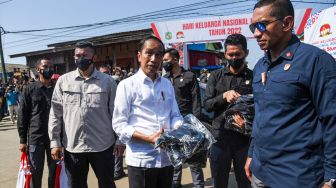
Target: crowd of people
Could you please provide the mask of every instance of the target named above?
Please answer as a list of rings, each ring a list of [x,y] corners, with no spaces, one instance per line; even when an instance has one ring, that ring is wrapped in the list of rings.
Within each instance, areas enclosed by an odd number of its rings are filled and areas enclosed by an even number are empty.
[[[181,187],[182,166],[173,167],[163,147],[155,147],[155,143],[162,133],[180,128],[184,115],[191,114],[202,120],[201,107],[203,101],[205,110],[215,113],[209,129],[217,141],[208,152],[214,188],[227,188],[232,163],[238,188],[278,188],[289,187],[322,188],[335,187],[336,171],[336,63],[330,54],[315,47],[303,43],[292,33],[294,22],[294,9],[290,0],[259,0],[254,7],[250,28],[261,49],[265,51],[265,56],[259,60],[252,72],[247,66],[246,58],[249,53],[245,36],[238,34],[232,34],[227,37],[224,44],[224,54],[227,66],[212,72],[203,71],[198,79],[194,73],[179,66],[179,52],[172,48],[166,49],[160,39],[153,36],[146,37],[139,42],[137,57],[140,64],[139,70],[132,69],[127,72],[117,67],[112,68],[104,64],[97,68],[94,63],[96,59],[94,45],[88,41],[77,42],[74,52],[75,62],[77,69],[61,76],[56,83],[52,81],[53,69],[51,60],[47,58],[39,59],[35,67],[40,77],[36,82],[23,84],[21,88],[10,84],[0,91],[2,96],[6,97],[9,114],[17,111],[17,122],[20,141],[19,150],[28,153],[33,176],[32,187],[40,188],[46,152],[49,173],[48,186],[54,187],[56,161],[64,159],[69,188],[87,188],[87,178],[90,165],[98,179],[98,186],[102,188],[115,187],[114,179],[125,176],[122,166],[124,151],[128,172],[129,188],[164,188]],[[252,134],[248,135],[226,128],[224,114],[228,107],[234,103],[243,95],[253,95],[255,108]],[[202,167],[189,165],[194,186],[198,188],[205,187]],[[245,121],[241,114],[236,113],[232,116],[235,126],[244,129]],[[201,102],[199,82],[206,82],[205,97]],[[161,68],[167,73],[161,76]]]
[[[39,80],[39,75],[37,75],[33,78],[28,76],[25,72],[21,77],[15,76],[10,77],[6,83],[0,78],[0,122],[5,116],[10,116],[10,119],[14,125],[17,121],[17,111],[19,107],[19,101],[23,91],[27,86],[27,85]],[[120,67],[112,67],[108,64],[104,64],[99,67],[106,67],[107,72],[106,73],[112,76],[114,80],[118,83],[122,80],[131,76],[135,74],[135,69],[131,67],[127,70]],[[59,76],[58,74],[54,74],[51,79],[51,83],[55,84]]]
[[[19,100],[23,91],[28,84],[33,82],[35,81],[34,79],[30,79],[28,76],[24,75],[21,77],[13,77],[9,79],[6,83],[2,80],[0,78],[0,122],[4,116],[10,116],[10,120],[11,120],[13,124],[15,124],[17,119],[17,112],[19,105]]]

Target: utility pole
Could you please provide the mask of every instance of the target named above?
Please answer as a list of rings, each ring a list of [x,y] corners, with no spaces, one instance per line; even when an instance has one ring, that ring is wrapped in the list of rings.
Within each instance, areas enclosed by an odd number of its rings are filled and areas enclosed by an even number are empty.
[[[7,82],[7,74],[5,66],[4,58],[3,53],[2,42],[1,38],[2,40],[2,35],[6,33],[5,32],[4,30],[0,25],[0,62],[2,67],[2,71],[3,79],[5,82],[6,84]]]

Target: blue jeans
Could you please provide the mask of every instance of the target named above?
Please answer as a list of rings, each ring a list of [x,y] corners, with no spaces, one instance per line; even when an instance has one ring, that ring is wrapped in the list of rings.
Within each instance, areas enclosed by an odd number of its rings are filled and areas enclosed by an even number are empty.
[[[190,165],[190,169],[194,186],[196,188],[204,188],[204,176],[202,168],[191,166]],[[182,165],[181,164],[181,166],[174,168],[173,186],[173,188],[177,188],[181,186],[182,167]]]
[[[46,144],[42,145],[29,145],[29,159],[31,167],[32,175],[32,187],[35,188],[41,188],[42,179],[45,160],[45,155],[46,153],[49,173],[48,174],[48,187],[50,188],[54,188],[55,179],[56,167],[56,161],[54,161],[51,157],[51,150],[49,144]]]

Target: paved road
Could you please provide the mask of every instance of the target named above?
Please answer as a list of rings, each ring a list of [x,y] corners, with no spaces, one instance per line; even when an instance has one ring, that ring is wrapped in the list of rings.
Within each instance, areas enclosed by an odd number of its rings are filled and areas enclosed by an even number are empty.
[[[20,154],[18,150],[19,141],[18,137],[17,128],[11,122],[7,116],[0,123],[0,188],[10,188],[15,187],[19,165]],[[184,188],[189,188],[193,187],[191,176],[189,168],[184,168],[183,171],[182,183]],[[210,177],[210,169],[209,164],[204,168],[205,180],[205,184],[207,188],[212,187],[212,181]],[[89,172],[88,183],[88,187],[93,188],[97,187],[97,181],[93,172],[91,168]],[[123,178],[123,179],[116,181],[116,186],[120,188],[128,188],[128,182],[127,178]],[[237,188],[234,177],[234,174],[230,174],[230,183],[229,188]],[[46,167],[44,171],[43,182],[43,188],[47,187],[47,171]],[[127,173],[127,169],[125,169],[126,175]]]

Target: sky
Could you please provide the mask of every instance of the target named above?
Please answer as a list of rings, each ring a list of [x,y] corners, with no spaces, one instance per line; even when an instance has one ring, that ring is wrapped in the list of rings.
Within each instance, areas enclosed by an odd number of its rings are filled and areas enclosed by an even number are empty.
[[[187,5],[187,7],[192,4],[206,2],[205,0],[125,0],[118,1],[116,0],[56,0],[0,0],[0,25],[7,31],[33,30],[59,27],[63,27],[101,22],[114,20],[151,12],[156,11],[160,11],[169,8],[177,8]],[[91,37],[123,31],[129,31],[144,28],[150,28],[150,20],[146,20],[146,22],[128,23],[119,24],[114,26],[102,27],[98,29],[91,29],[86,31],[74,33],[55,33],[60,31],[39,32],[20,34],[8,34],[2,35],[2,40],[5,63],[26,64],[25,58],[9,58],[9,55],[47,49],[47,44],[55,43],[83,38]],[[203,17],[210,13],[214,13],[224,15],[230,14],[230,9],[236,14],[240,12],[245,13],[251,13],[256,0],[252,0],[234,4],[240,0],[213,0],[209,3],[210,7],[205,9],[200,9],[198,14],[191,14],[187,17]],[[251,40],[248,45],[250,52],[248,60],[255,62],[262,54],[255,42]],[[313,12],[330,7],[332,5],[299,3],[293,3],[295,8],[303,8],[314,7]],[[172,17],[163,19],[164,20],[171,20],[182,19],[186,16],[180,16],[176,15]],[[315,0],[315,2],[333,2],[336,0]],[[160,16],[163,17],[170,15],[163,12]],[[216,6],[216,3],[223,5],[224,6]]]

